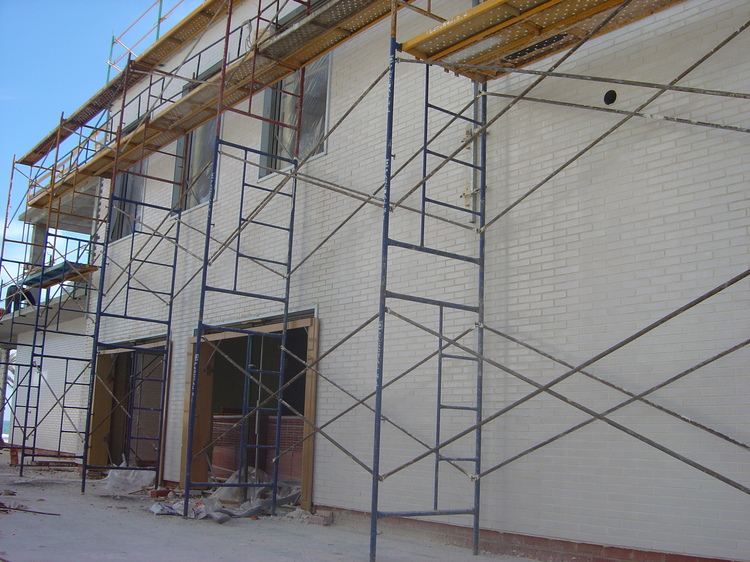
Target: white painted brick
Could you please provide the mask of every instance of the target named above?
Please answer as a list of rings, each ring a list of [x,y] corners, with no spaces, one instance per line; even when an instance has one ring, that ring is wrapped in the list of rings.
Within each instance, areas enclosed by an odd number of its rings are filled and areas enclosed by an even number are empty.
[[[738,134],[650,119],[633,119],[532,194],[487,230],[485,322],[572,364],[580,364],[747,268],[750,205],[746,194],[750,164],[745,137]],[[481,526],[502,531],[733,559],[746,558],[749,505],[745,495],[601,422],[595,422],[489,475],[483,481]],[[667,83],[749,18],[741,0],[687,1],[588,43],[562,66],[560,71]],[[489,131],[487,218],[496,216],[615,123],[619,117],[520,102]],[[291,309],[316,306],[321,323],[320,351],[328,350],[378,310],[382,209],[368,205],[292,276]],[[747,282],[742,282],[588,368],[589,372],[633,391],[644,390],[746,338],[750,321]],[[653,395],[655,401],[746,442],[750,437],[746,349],[710,365]],[[383,181],[386,83],[382,82],[329,139],[326,153],[309,161],[305,173],[366,192],[374,192]],[[181,250],[177,263],[177,289],[172,326],[172,366],[166,440],[165,478],[177,481],[182,460],[182,425],[192,361],[187,343],[197,325],[200,260]],[[484,431],[483,466],[492,466],[586,419],[587,415],[552,397],[539,395],[488,425]],[[747,486],[746,459],[722,442],[638,403],[614,413],[611,418]],[[383,21],[332,51],[330,123],[334,123],[387,64],[388,23]],[[475,304],[477,279],[473,268],[393,249],[389,270],[391,288],[429,297]],[[314,500],[319,504],[369,511],[370,476],[322,437],[316,439]],[[359,201],[299,182],[293,263],[298,263],[359,205]],[[384,411],[431,444],[434,440],[434,360],[385,391]],[[321,362],[321,372],[360,397],[374,390],[378,331],[376,322]],[[419,147],[422,132],[422,68],[401,63],[397,69],[394,151],[397,168]],[[670,92],[643,111],[742,126],[747,101]],[[747,37],[740,36],[683,81],[696,87],[744,91],[750,87]],[[386,379],[390,379],[436,348],[436,339],[389,316],[386,325]],[[382,508],[429,506],[433,461],[430,457],[382,484]],[[485,354],[543,385],[568,369],[486,332]],[[238,223],[240,165],[225,156],[221,161],[212,232],[217,241],[229,236]],[[368,465],[372,457],[373,414],[361,406],[326,428],[329,434]],[[281,312],[278,306],[211,294],[204,321],[224,323]],[[530,393],[534,388],[491,366],[485,366],[485,416]],[[549,78],[539,83],[532,96],[597,105],[609,85]],[[557,391],[599,412],[627,398],[579,375],[560,383]],[[430,247],[475,255],[477,233],[428,219],[426,234]],[[472,86],[464,79],[436,71],[433,86],[436,102],[456,110],[470,100]],[[431,195],[456,203],[471,177],[465,168],[450,164],[428,183]],[[195,255],[203,256],[206,205],[184,212],[180,244]],[[409,459],[422,447],[384,425],[383,465],[387,470]],[[228,113],[222,131],[227,140],[254,148],[260,145],[261,123]],[[474,369],[463,366],[451,369],[445,399],[467,404],[473,399]],[[316,419],[326,421],[351,404],[351,398],[320,380]],[[249,264],[241,265],[240,284],[245,290],[282,292],[281,278]],[[467,507],[471,486],[465,477],[447,470],[441,496],[444,506]],[[250,227],[242,237],[242,250],[278,255],[283,249],[283,239]],[[102,324],[102,339],[126,339],[159,334],[159,328],[109,320]],[[417,216],[403,208],[390,214],[393,239],[418,241]],[[437,315],[426,306],[393,301],[393,309],[434,329]],[[616,86],[619,109],[636,109],[654,90]],[[393,179],[395,200],[420,181],[418,160]],[[491,91],[518,93],[534,78],[510,74],[489,83]],[[405,11],[399,21],[400,40],[431,27],[419,15]],[[229,251],[208,270],[211,282],[226,283],[234,268]],[[175,158],[157,154],[150,159],[148,174],[171,179]],[[138,294],[130,305],[162,318],[167,308],[147,294]],[[450,127],[434,147],[448,153],[461,142],[466,127]],[[145,266],[135,277],[147,287],[165,286],[163,270]],[[470,314],[448,314],[446,333],[453,335],[474,324]],[[149,181],[147,201],[169,206],[171,189]],[[262,219],[282,223],[289,209],[277,200],[262,213]],[[442,1],[432,3],[442,16],[456,15],[471,3]],[[125,240],[110,244],[111,259],[125,263],[131,249]],[[150,241],[146,245],[164,263],[171,261],[171,247]],[[222,35],[221,21],[199,41],[204,46]],[[278,174],[259,180],[253,171],[249,178],[267,188],[277,185]],[[164,214],[148,211],[143,220],[156,228]],[[255,2],[244,2],[237,21],[251,16]],[[125,310],[113,287],[108,292],[114,310]],[[457,415],[444,435],[471,422]],[[474,444],[466,438],[452,448],[469,454]],[[508,102],[489,98],[491,116]],[[445,520],[466,526],[465,517]],[[553,58],[535,66],[547,69]]]

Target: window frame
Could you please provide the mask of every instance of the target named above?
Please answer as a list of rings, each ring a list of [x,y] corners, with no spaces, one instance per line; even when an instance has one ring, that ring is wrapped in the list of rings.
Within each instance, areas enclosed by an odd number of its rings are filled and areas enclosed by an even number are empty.
[[[192,183],[196,183],[189,173],[185,175],[184,170],[191,170],[194,156],[195,138],[198,134],[203,134],[216,128],[217,115],[208,120],[176,140],[174,180],[171,204],[172,213],[181,213],[200,206],[208,202],[211,198],[211,172],[216,150],[216,136],[215,132],[205,138],[214,140],[211,144],[212,161],[204,163],[205,169],[202,168],[199,177],[208,172],[208,185],[204,196],[195,200],[191,205],[187,204],[190,193],[187,189],[183,194],[182,190]],[[206,81],[221,70],[222,61],[218,60],[203,71],[193,76],[196,82],[187,84],[183,89],[182,96],[186,96],[202,81]]]
[[[205,204],[211,200],[211,173],[214,165],[216,142],[216,116],[197,127],[176,141],[174,180],[172,193],[171,208],[173,213],[181,213]],[[196,194],[194,189],[198,182],[198,178],[205,178],[200,181],[205,183],[205,188]],[[199,157],[199,170],[193,170],[196,158]],[[198,144],[195,137],[203,138],[203,142]],[[210,153],[210,158],[200,159],[201,155],[205,157]],[[193,175],[197,172],[197,176]]]
[[[114,180],[113,196],[118,198],[112,201],[113,207],[108,234],[110,243],[129,237],[138,232],[137,224],[140,219],[141,203],[145,201],[146,177],[148,166],[148,157],[135,164],[128,169],[121,172]]]
[[[279,133],[283,130],[294,131],[271,121],[282,121],[282,96],[291,96],[282,91],[293,91],[288,85],[287,81],[295,79],[298,89],[300,71],[284,78],[272,88],[267,88],[264,94],[263,105],[263,114],[264,120],[261,133],[261,151],[259,173],[259,180],[292,167],[293,155],[281,153],[284,146],[279,142]],[[312,145],[313,147],[324,137],[328,130],[330,113],[332,63],[332,53],[328,52],[323,55],[308,65],[306,73],[310,70],[310,66],[325,59],[325,70],[322,66],[318,71],[325,72],[325,80],[321,82],[325,88],[321,129]],[[306,108],[309,108],[309,99],[310,91],[306,86],[311,82],[306,78],[302,101],[303,105],[300,129],[304,141]],[[328,143],[326,139],[314,154],[308,158],[315,158],[327,153]],[[308,157],[301,148],[299,156],[300,160]],[[296,119],[297,112],[296,107],[293,113]]]

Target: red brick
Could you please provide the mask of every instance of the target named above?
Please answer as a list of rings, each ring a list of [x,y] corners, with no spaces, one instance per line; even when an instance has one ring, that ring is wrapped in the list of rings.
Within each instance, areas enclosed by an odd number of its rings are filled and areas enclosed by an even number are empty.
[[[537,555],[538,553],[535,549],[523,547],[516,547],[511,550],[511,555],[519,557],[531,558],[532,559],[537,559]]]
[[[513,534],[508,533],[504,533],[502,541],[506,544],[514,546],[522,546],[524,543],[525,536]]]
[[[564,552],[569,552],[571,553],[576,552],[577,544],[569,541],[555,540],[555,549]]]
[[[462,548],[469,549],[473,547],[473,541],[471,538],[451,537],[449,540],[448,544]]]
[[[550,548],[553,542],[549,539],[541,537],[530,536],[526,536],[524,539],[524,545],[529,547],[542,549],[546,550]]]
[[[663,553],[651,552],[647,551],[633,550],[633,558],[634,562],[665,562],[665,554]]]
[[[480,542],[480,550],[490,553],[494,555],[511,555],[514,548],[508,545],[495,542],[484,544]]]
[[[677,554],[670,554],[666,553],[664,557],[665,562],[731,562],[726,559],[711,558],[707,558],[687,555]]]
[[[494,554],[498,555],[503,554],[507,554],[507,551],[511,548],[507,545],[505,545],[498,541],[492,540],[480,539],[479,544],[480,550]]]
[[[603,558],[610,560],[618,560],[629,561],[633,559],[633,550],[624,548],[614,547],[605,547],[603,553]]]
[[[598,545],[585,543],[577,543],[576,548],[576,552],[581,554],[585,554],[598,556],[602,556],[604,552],[604,548],[602,545]]]

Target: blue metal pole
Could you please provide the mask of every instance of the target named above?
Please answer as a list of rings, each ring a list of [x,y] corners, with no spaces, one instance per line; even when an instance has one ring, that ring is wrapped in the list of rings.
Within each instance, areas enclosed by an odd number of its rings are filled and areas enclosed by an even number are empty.
[[[191,395],[186,455],[185,478],[184,488],[185,492],[183,511],[183,516],[187,517],[189,505],[192,472],[193,450],[193,442],[195,430],[195,415],[201,359],[201,344],[203,329],[203,321],[205,309],[207,277],[210,249],[211,231],[218,160],[219,135],[214,140],[214,154],[211,175],[209,200],[207,212],[205,241],[202,273],[201,278],[198,319],[198,326],[196,330],[191,387]],[[217,114],[217,131],[221,116]]]
[[[383,203],[383,222],[381,246],[381,275],[379,305],[378,352],[375,397],[374,434],[373,449],[370,554],[371,562],[376,561],[376,552],[378,513],[378,504],[381,427],[385,335],[388,248],[390,207],[390,194],[391,182],[394,108],[395,72],[397,41],[393,32],[390,43],[389,80],[388,87],[386,138],[385,173]]]
[[[282,349],[280,353],[278,386],[280,390],[277,395],[277,419],[275,437],[274,459],[280,456],[280,449],[282,413],[283,388],[285,379],[284,374],[286,366],[286,352],[282,350],[287,348],[289,305],[293,244],[294,224],[296,204],[297,178],[296,172],[292,180],[292,193],[288,239],[284,307],[282,323],[282,336],[281,345]],[[275,516],[278,485],[279,465],[278,460],[273,467],[273,482],[274,488],[272,497],[271,514]],[[297,127],[297,136],[299,140],[301,128]],[[295,158],[294,168],[298,170],[298,163]],[[303,72],[301,79],[305,76]]]
[[[438,353],[436,391],[436,415],[435,446],[439,445],[441,441],[441,424],[442,386],[443,364],[444,353],[443,352],[443,342],[439,338],[438,343]],[[435,450],[434,483],[433,481],[434,491],[433,509],[437,512],[439,505],[438,497],[439,495],[439,475],[440,461],[442,450]],[[444,328],[444,309],[441,305],[439,308],[439,324],[438,331],[442,336]]]
[[[429,107],[429,90],[430,83],[429,79],[430,65],[425,65],[424,99],[423,122],[423,137],[422,160],[422,179],[427,176],[428,139]],[[420,234],[420,245],[424,247],[425,241],[425,218],[427,190],[427,182],[422,182],[421,190],[422,194],[421,201]]]
[[[486,204],[486,145],[487,135],[485,129],[480,136],[480,156],[479,217],[479,261],[478,284],[478,316],[477,351],[480,357],[484,357],[484,303],[485,281],[485,233],[484,229]],[[475,451],[476,455],[474,489],[473,555],[477,555],[479,551],[481,481],[478,476],[481,472],[482,438],[482,425],[477,427],[475,438]],[[476,424],[482,423],[483,386],[483,361],[477,361],[476,411]],[[487,87],[485,83],[481,86],[482,94],[480,102],[481,122],[482,126],[486,124],[487,110]]]
[[[185,462],[185,494],[183,510],[183,516],[187,517],[189,506],[190,487],[191,483],[193,454],[193,442],[195,426],[195,414],[201,357],[200,351],[203,329],[203,321],[205,308],[207,277],[209,265],[211,231],[216,187],[224,90],[226,79],[226,69],[229,40],[233,10],[233,1],[229,0],[227,7],[227,18],[224,47],[221,69],[221,75],[218,95],[213,160],[211,170],[209,199],[207,212],[203,264],[201,276],[198,321],[193,359],[193,368],[191,384],[191,394]]]
[[[102,315],[102,309],[110,233],[110,226],[112,222],[114,203],[113,205],[114,189],[118,174],[119,160],[124,122],[124,109],[130,70],[130,58],[129,56],[124,72],[124,80],[125,88],[122,94],[122,99],[116,138],[112,177],[110,181],[108,201],[107,220],[104,226],[104,239],[102,252],[95,321],[92,339],[92,355],[90,365],[91,370],[87,411],[84,448],[82,458],[82,475],[81,492],[85,493],[88,459],[88,452],[90,444],[91,418],[93,402],[94,388],[96,381],[96,367],[98,356],[98,347]]]
[[[172,274],[170,284],[170,296],[165,343],[165,353],[163,358],[162,371],[162,378],[160,404],[161,404],[159,433],[157,445],[158,449],[157,462],[155,477],[155,486],[159,487],[163,474],[164,451],[163,453],[164,437],[166,429],[166,423],[167,403],[169,392],[169,380],[171,371],[172,355],[171,351],[172,333],[172,327],[177,268],[177,262],[179,255],[179,244],[181,228],[181,221],[178,216],[175,232],[175,242],[173,250],[172,263]]]

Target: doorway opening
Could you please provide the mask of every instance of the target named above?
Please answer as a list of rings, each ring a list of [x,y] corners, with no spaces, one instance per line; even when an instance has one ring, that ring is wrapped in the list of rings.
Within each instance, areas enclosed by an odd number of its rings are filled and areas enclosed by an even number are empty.
[[[251,331],[235,330],[205,335],[200,351],[201,366],[197,380],[191,472],[191,482],[215,482],[219,484],[257,484],[273,481],[274,470],[278,471],[278,481],[300,490],[300,505],[307,510],[312,506],[312,475],[313,447],[312,438],[305,439],[313,430],[301,417],[314,422],[316,380],[314,371],[304,365],[315,360],[317,343],[315,318],[290,321],[286,335],[286,353],[283,374],[280,370],[282,354],[280,325],[253,326]],[[281,404],[277,393],[282,383]],[[275,460],[277,440],[279,457]],[[188,433],[185,427],[185,443]]]
[[[91,429],[89,433],[89,468],[112,468],[121,467],[158,469],[160,465],[164,401],[166,392],[166,349],[163,343],[147,349],[132,348],[118,348],[100,352],[97,362],[91,413]]]

